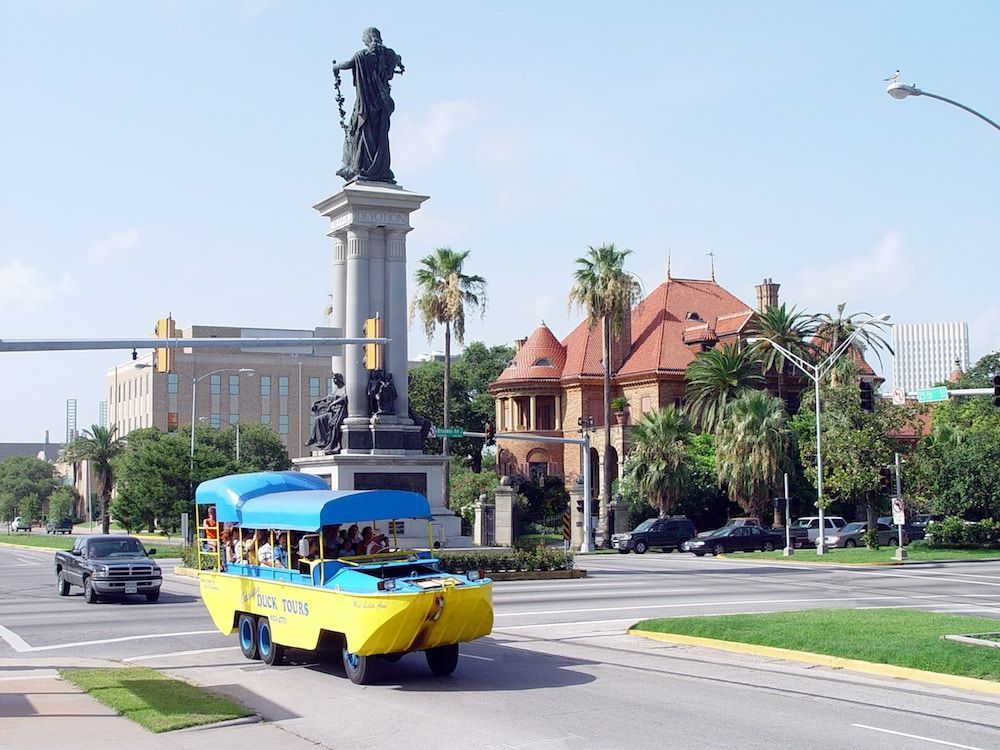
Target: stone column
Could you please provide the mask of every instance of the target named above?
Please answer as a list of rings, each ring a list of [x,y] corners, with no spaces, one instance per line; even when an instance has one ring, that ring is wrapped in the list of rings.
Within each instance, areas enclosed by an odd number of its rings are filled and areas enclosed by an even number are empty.
[[[554,428],[560,431],[563,429],[561,409],[561,394],[557,393],[554,397],[555,419]]]
[[[514,540],[514,491],[512,487],[500,485],[495,489],[494,544],[499,547],[511,547]]]
[[[347,295],[344,336],[349,337],[359,337],[363,335],[364,320],[369,316],[369,231],[366,227],[350,226],[347,231],[346,276],[346,288],[351,290],[351,294]],[[366,394],[367,374],[363,364],[364,354],[363,345],[345,345],[345,374],[348,397],[348,418],[368,419]]]
[[[347,233],[343,231],[337,231],[332,233],[334,247],[333,258],[333,279],[331,299],[331,326],[341,330],[340,335],[345,335],[346,309],[346,253]],[[332,359],[332,371],[344,374],[345,366],[345,353],[343,347],[338,347],[339,353],[334,355]]]
[[[582,501],[584,493],[582,483],[572,483],[568,489],[571,523],[571,537],[570,544],[572,550],[577,551],[580,549],[584,537],[583,530],[583,515],[578,509],[578,503]]]
[[[497,397],[495,400],[495,423],[494,421],[495,430],[499,432],[503,430],[503,424],[501,419],[503,406],[503,399]]]
[[[387,309],[385,313],[388,324],[383,334],[392,341],[386,345],[386,368],[393,376],[397,392],[396,415],[402,418],[408,418],[408,406],[407,286],[406,269],[406,231],[399,229],[387,229],[386,234],[386,257]]]
[[[536,396],[533,395],[529,397],[529,431],[536,431]]]

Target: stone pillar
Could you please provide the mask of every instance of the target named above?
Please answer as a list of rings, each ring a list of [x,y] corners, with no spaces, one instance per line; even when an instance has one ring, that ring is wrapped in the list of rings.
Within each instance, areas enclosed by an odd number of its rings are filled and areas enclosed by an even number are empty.
[[[554,428],[560,431],[563,429],[561,407],[561,394],[557,393],[554,398],[555,420]]]
[[[529,431],[536,431],[536,396],[533,395],[529,397]]]
[[[495,493],[494,542],[497,547],[511,547],[514,540],[514,524],[515,520],[514,511],[514,488],[501,485],[496,488]]]
[[[341,330],[339,335],[344,335],[346,319],[346,253],[347,233],[343,231],[335,231],[330,234],[333,239],[333,278],[331,300],[331,327]],[[332,371],[344,374],[345,368],[345,353],[343,347],[337,347],[338,353],[332,356]]]
[[[347,232],[346,285],[349,292],[346,300],[345,337],[358,337],[363,335],[364,320],[369,316],[369,229],[352,225]],[[362,344],[345,346],[345,374],[348,397],[348,418],[368,419],[366,394],[367,373],[363,366],[364,350]]]
[[[383,334],[392,341],[386,347],[385,365],[387,369],[393,376],[397,391],[396,415],[402,418],[408,418],[408,397],[407,380],[408,376],[407,319],[406,238],[406,232],[400,229],[388,229],[386,233],[386,310],[387,324]]]
[[[495,398],[495,421],[494,423],[496,431],[501,431],[504,429],[502,419],[501,419],[504,400],[500,398]]]
[[[583,499],[584,493],[582,483],[573,483],[568,489],[569,497],[571,528],[571,549],[575,551],[579,551],[583,540],[583,514],[578,510],[579,504]]]
[[[478,546],[490,546],[489,531],[487,527],[488,521],[488,513],[490,505],[484,501],[485,495],[481,495],[479,500],[475,503],[474,529],[473,542]]]

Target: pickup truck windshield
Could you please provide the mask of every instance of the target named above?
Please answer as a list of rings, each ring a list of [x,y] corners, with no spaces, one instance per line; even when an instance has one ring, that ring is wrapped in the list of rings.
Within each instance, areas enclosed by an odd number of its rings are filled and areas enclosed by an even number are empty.
[[[98,559],[109,558],[121,558],[140,557],[145,556],[145,552],[139,541],[128,539],[91,542],[88,548],[88,553],[89,557]]]

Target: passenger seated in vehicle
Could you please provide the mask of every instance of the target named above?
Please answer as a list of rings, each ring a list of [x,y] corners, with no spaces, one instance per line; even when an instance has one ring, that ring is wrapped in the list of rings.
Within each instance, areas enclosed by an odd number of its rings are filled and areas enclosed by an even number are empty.
[[[259,565],[258,547],[257,540],[257,531],[250,529],[245,529],[243,536],[243,548],[244,562],[251,565]]]
[[[377,554],[388,550],[388,540],[386,536],[380,533],[376,535],[371,526],[365,526],[362,532],[362,541],[361,545],[363,550],[360,554],[367,554],[365,555]]]
[[[218,542],[218,535],[219,531],[216,516],[216,507],[213,505],[208,507],[208,515],[204,521],[205,541],[202,551],[209,551],[214,552]]]
[[[275,543],[273,549],[273,563],[275,568],[288,568],[288,555],[285,546],[287,542],[286,536],[279,532],[275,532]]]
[[[334,560],[340,557],[342,553],[339,534],[340,524],[326,526],[322,527],[323,555],[324,559],[329,559]]]
[[[342,554],[352,555],[353,554],[364,554],[363,550],[361,547],[362,538],[356,524],[352,524],[348,529],[344,542],[344,551]]]
[[[255,537],[257,558],[257,564],[265,566],[273,566],[274,562],[273,548],[270,542],[269,535],[267,531],[260,529],[256,531]]]

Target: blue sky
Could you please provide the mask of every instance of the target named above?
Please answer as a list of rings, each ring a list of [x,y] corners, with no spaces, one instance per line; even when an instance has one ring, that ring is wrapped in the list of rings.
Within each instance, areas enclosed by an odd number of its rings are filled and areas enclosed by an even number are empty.
[[[363,27],[374,24],[403,59],[407,73],[394,81],[393,167],[401,186],[432,197],[414,217],[408,244],[410,263],[440,245],[472,250],[468,269],[490,281],[490,309],[468,327],[468,337],[499,344],[529,333],[543,319],[562,337],[576,318],[565,309],[572,263],[589,246],[611,241],[634,250],[632,268],[650,290],[663,280],[669,250],[675,276],[706,277],[711,249],[720,283],[749,304],[764,276],[781,283],[781,299],[816,313],[846,301],[849,311],[890,312],[896,322],[969,321],[973,358],[1000,348],[1000,133],[965,112],[931,99],[891,100],[881,79],[900,67],[904,80],[1000,119],[1000,4],[993,2],[377,3],[292,2],[288,0],[102,2],[0,3],[0,338],[145,336],[168,311],[184,326],[194,323],[310,328],[320,324],[330,281],[331,250],[323,220],[310,206],[337,191],[341,142],[329,62],[355,53]],[[0,441],[63,440],[66,398],[78,398],[81,427],[95,423],[106,371],[125,353],[4,354],[0,360]],[[442,346],[412,330],[410,355]]]

